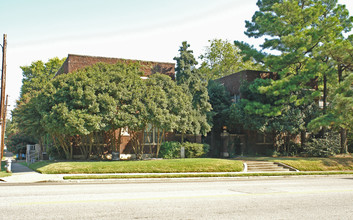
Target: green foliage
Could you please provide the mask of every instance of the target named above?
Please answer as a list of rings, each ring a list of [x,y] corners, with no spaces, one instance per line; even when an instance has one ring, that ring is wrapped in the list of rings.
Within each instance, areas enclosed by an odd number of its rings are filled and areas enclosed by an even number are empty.
[[[11,126],[8,127],[10,133],[14,134],[14,131],[19,132],[25,134],[36,143],[41,142],[41,138],[45,132],[41,123],[42,122],[42,118],[36,107],[37,104],[35,99],[41,90],[51,81],[55,74],[63,63],[65,59],[60,59],[56,57],[55,58],[49,59],[49,61],[45,63],[41,61],[37,61],[33,62],[30,66],[21,66],[23,76],[22,83],[20,100],[18,100],[16,108],[12,111],[12,115]]]
[[[187,114],[183,121],[180,121],[178,130],[183,134],[188,133],[197,134],[201,134],[205,135],[211,128],[208,122],[207,117],[207,113],[211,110],[211,106],[209,102],[209,98],[207,90],[207,81],[201,78],[200,74],[196,68],[197,62],[193,55],[193,51],[188,49],[190,46],[185,40],[179,50],[180,56],[173,58],[177,61],[176,68],[176,76],[177,84],[183,87],[184,91],[192,96],[192,104],[193,106],[191,110],[186,111]]]
[[[219,133],[222,129],[222,126],[228,124],[229,116],[229,109],[231,105],[231,99],[229,93],[225,88],[224,86],[217,82],[212,80],[210,80],[207,88],[210,99],[209,101],[212,107],[212,111],[208,113],[209,120],[208,118],[208,120],[214,129],[219,131]]]
[[[65,58],[60,59],[56,57],[55,58],[49,59],[49,61],[45,63],[43,61],[39,61],[31,62],[33,63],[29,66],[21,66],[23,78],[22,81],[21,93],[21,97],[25,94],[35,91],[40,91],[46,83],[47,83],[53,78],[55,74],[62,65],[65,60]]]
[[[195,67],[198,63],[193,55],[193,51],[188,49],[191,46],[185,41],[181,43],[183,44],[182,45],[178,51],[180,52],[180,53],[179,57],[174,57],[174,60],[176,60],[176,69],[175,67],[176,75],[176,79],[178,84],[188,84],[190,79],[191,78],[195,75],[196,69]]]
[[[139,64],[134,64],[130,65],[120,64],[111,65],[99,63],[91,67],[86,68],[70,74],[60,75],[50,82],[37,97],[36,107],[42,118],[42,124],[45,131],[55,137],[65,152],[67,159],[72,158],[72,147],[69,138],[75,135],[87,136],[89,140],[88,145],[82,145],[81,150],[87,159],[91,155],[94,141],[94,132],[105,130],[115,129],[127,126],[133,131],[142,129],[144,120],[140,119],[145,112],[142,108],[140,98],[143,94],[144,88],[141,87],[142,83],[140,77]]]
[[[159,155],[161,158],[168,159],[180,158],[181,151],[181,144],[178,142],[165,142],[163,143],[162,143],[160,151],[160,155]]]
[[[192,98],[190,93],[185,93],[184,87],[178,85],[167,75],[155,74],[145,81],[141,79],[141,66],[137,63],[127,65],[119,63],[113,65],[100,63],[69,74],[61,74],[46,84],[42,89],[32,96],[23,95],[21,106],[16,109],[17,122],[23,130],[36,137],[48,134],[53,138],[53,142],[59,153],[63,150],[67,159],[72,159],[74,145],[79,147],[86,159],[94,152],[104,152],[96,148],[97,139],[96,134],[102,131],[110,132],[111,149],[118,152],[121,140],[121,133],[113,131],[127,127],[130,135],[133,148],[138,158],[142,157],[144,144],[141,140],[140,134],[150,125],[158,131],[157,152],[165,132],[184,129],[183,125],[187,124],[190,128],[192,123],[187,120],[192,117],[193,111]]]
[[[242,57],[244,57],[240,54],[240,50],[233,44],[226,40],[225,41],[220,39],[209,40],[210,46],[206,47],[206,51],[203,55],[199,56],[202,61],[201,65],[199,69],[203,79],[204,78],[207,80],[213,79],[212,80],[220,78],[230,74],[238,72],[242,70],[250,69],[253,70],[257,70],[262,67],[259,65],[255,65],[252,61],[248,60],[243,63]]]
[[[5,143],[7,147],[8,151],[15,153],[13,154],[25,153],[26,151],[26,146],[29,144],[35,144],[35,140],[29,136],[23,133],[15,133],[10,135],[6,138]]]
[[[339,135],[333,133],[329,133],[322,138],[313,138],[308,142],[306,144],[303,149],[303,154],[307,156],[314,157],[324,157],[333,156],[339,153],[340,153],[340,142]]]
[[[343,128],[348,130],[353,131],[353,91],[352,87],[353,79],[353,75],[351,72],[346,78],[337,88],[333,93],[330,99],[330,103],[328,107],[327,113],[318,117],[314,120],[310,122],[309,127],[311,129],[314,131],[318,131],[320,127],[324,126],[329,127],[336,128]]]
[[[63,148],[54,146],[52,145],[48,146],[47,145],[46,152],[48,155],[50,160],[58,160],[65,159],[65,151],[64,153]]]
[[[197,158],[206,156],[209,150],[209,145],[207,144],[194,143],[186,142],[182,143],[182,144],[178,142],[165,142],[161,145],[160,156],[161,158],[168,159],[180,158],[181,154],[181,147],[185,147],[185,157],[188,158]]]
[[[274,81],[270,79],[257,79],[252,83],[243,82],[241,89],[241,93],[245,98],[240,100],[240,102],[232,105],[230,111],[230,118],[233,123],[242,124],[245,129],[255,130],[259,130],[262,132],[280,132],[297,133],[302,129],[304,129],[306,125],[314,116],[317,110],[315,103],[311,103],[299,105],[295,102],[291,103],[282,103],[281,98],[287,95],[280,95],[282,94],[275,95],[263,92],[261,89],[271,84]],[[290,96],[298,98],[305,97],[306,93],[305,91],[301,91],[301,93],[297,92],[293,92]]]
[[[280,55],[268,55],[263,58],[264,63],[272,71],[278,73],[279,79],[262,89],[268,93],[288,95],[280,99],[283,103],[297,101],[301,102],[300,99],[291,96],[292,91],[293,92],[312,87],[312,81],[321,78],[327,77],[331,70],[329,59],[325,54],[325,46],[335,40],[343,37],[342,33],[347,32],[351,29],[353,18],[348,16],[348,11],[343,7],[337,4],[337,0],[317,1],[313,0],[305,1],[300,0],[290,1],[273,1],[259,0],[257,4],[260,9],[254,15],[251,21],[246,21],[246,34],[250,37],[266,37],[264,43],[260,46],[264,49],[280,52]],[[314,97],[308,95],[304,100],[312,101]]]
[[[177,130],[183,130],[183,126],[188,122],[184,121],[188,116],[192,108],[192,98],[189,94],[184,92],[183,88],[179,86],[168,76],[157,73],[153,75],[146,81],[147,91],[147,98],[146,107],[148,115],[148,121],[157,131],[157,147],[156,158],[158,156],[160,145],[165,134],[165,132],[169,132]]]
[[[192,143],[188,142],[184,142],[182,145],[185,149],[185,157],[188,158],[194,158],[205,157],[209,151],[210,146],[208,144]]]
[[[263,131],[273,130],[277,132],[296,133],[301,130],[305,131],[310,121],[321,114],[323,115],[312,122],[311,127],[318,128],[323,125],[327,126],[337,123],[337,117],[340,113],[327,110],[327,99],[330,91],[334,91],[337,84],[335,77],[336,72],[340,83],[347,74],[342,71],[349,71],[352,64],[351,55],[352,51],[351,37],[345,38],[344,33],[351,31],[353,18],[349,16],[348,10],[344,6],[337,4],[337,0],[318,1],[314,0],[286,0],[282,1],[276,0],[259,0],[257,4],[259,9],[253,16],[251,21],[246,21],[246,36],[258,38],[264,38],[261,52],[246,43],[236,41],[235,43],[241,50],[244,60],[254,60],[258,63],[264,63],[266,68],[277,75],[277,79],[262,82],[259,80],[249,87],[248,93],[238,106],[234,106],[231,114],[233,118],[243,123],[246,127]],[[321,96],[324,101],[323,111],[319,112],[313,105]],[[348,105],[342,109],[346,112],[350,112]],[[331,101],[338,107],[337,102]]]

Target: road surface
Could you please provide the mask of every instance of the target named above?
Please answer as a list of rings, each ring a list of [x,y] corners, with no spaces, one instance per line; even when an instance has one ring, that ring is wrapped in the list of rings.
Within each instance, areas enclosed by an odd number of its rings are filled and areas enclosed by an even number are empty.
[[[165,180],[150,182],[136,182],[127,180],[113,183],[35,184],[27,185],[12,185],[0,184],[0,219],[321,219],[353,219],[353,176],[340,176],[338,177],[293,177],[238,179],[221,180],[217,179],[175,180]]]

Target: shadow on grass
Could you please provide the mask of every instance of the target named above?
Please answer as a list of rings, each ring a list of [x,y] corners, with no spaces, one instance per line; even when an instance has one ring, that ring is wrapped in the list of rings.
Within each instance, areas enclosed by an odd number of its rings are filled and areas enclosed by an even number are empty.
[[[353,169],[353,158],[323,158],[321,159],[320,159],[325,166],[340,166],[348,168]]]

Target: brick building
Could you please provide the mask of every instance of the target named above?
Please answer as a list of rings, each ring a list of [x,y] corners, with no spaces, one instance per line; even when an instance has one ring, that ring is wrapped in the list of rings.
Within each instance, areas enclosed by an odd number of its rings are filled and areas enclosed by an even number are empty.
[[[158,72],[164,74],[169,75],[173,80],[175,77],[175,63],[160,62],[146,61],[115,58],[104,57],[92,56],[79,55],[69,54],[67,58],[56,74],[55,76],[62,74],[67,74],[86,67],[91,66],[95,64],[100,62],[109,64],[122,63],[135,63],[137,62],[141,64],[141,70],[144,74],[144,76],[148,76]]]
[[[175,63],[160,62],[146,61],[104,57],[90,56],[69,54],[67,58],[63,64],[55,75],[56,76],[63,74],[67,74],[86,67],[91,66],[97,63],[105,63],[109,64],[122,63],[134,63],[138,62],[141,66],[141,72],[143,72],[143,79],[155,73],[160,73],[165,74],[169,76],[173,79],[175,79]],[[120,150],[119,154],[121,159],[128,159],[134,157],[134,152],[130,142],[131,138],[128,132],[128,128],[118,130],[115,132],[121,132],[121,141]],[[154,150],[156,145],[157,135],[155,130],[151,130],[150,132],[146,132],[144,135],[150,137],[148,142],[141,139],[145,145],[146,154],[150,153],[151,149]],[[178,141],[182,138],[180,135],[173,133],[167,133],[165,137],[164,137],[166,141]],[[201,142],[201,136],[187,135],[185,139],[192,142]],[[107,143],[107,139],[108,139],[106,134],[100,134],[100,143]],[[80,154],[79,150],[74,151],[74,157],[79,158]]]
[[[225,131],[221,135],[221,145],[219,150],[220,156],[227,157],[229,156],[230,151],[234,151],[234,141],[236,138],[240,142],[241,148],[237,153],[264,154],[273,147],[273,136],[270,134],[264,134],[260,132],[249,130],[244,130],[240,124],[238,131],[234,134],[230,134]],[[275,80],[276,76],[273,72],[259,71],[249,70],[245,70],[221,78],[216,80],[218,82],[225,86],[225,87],[232,97],[232,101],[236,103],[242,98],[244,98],[241,93],[240,88],[243,82],[251,82],[258,78],[271,78]]]

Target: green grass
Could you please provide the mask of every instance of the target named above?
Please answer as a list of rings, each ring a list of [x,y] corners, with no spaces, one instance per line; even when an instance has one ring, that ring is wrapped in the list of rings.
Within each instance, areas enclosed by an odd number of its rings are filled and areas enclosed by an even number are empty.
[[[226,174],[208,174],[210,173],[204,174],[169,174],[159,175],[155,174],[143,175],[91,175],[69,176],[65,176],[64,179],[67,180],[73,180],[96,179],[126,179],[149,178],[189,178],[212,177],[239,177],[262,176],[293,176],[316,175],[336,175],[349,174],[353,174],[353,171],[344,172],[340,171],[335,172],[293,172],[287,173],[289,172],[283,173],[248,173]]]
[[[353,171],[353,158],[351,157],[347,157],[317,158],[313,158],[291,157],[275,158],[269,157],[259,157],[255,158],[242,158],[245,160],[263,160],[283,163],[293,167],[301,171]]]
[[[103,161],[95,162],[97,161],[83,162],[47,162],[43,161],[32,164],[28,167],[44,174],[72,174],[85,173],[89,174],[100,173],[172,173],[195,172],[238,172],[243,170],[243,166],[242,161],[238,160],[217,159],[205,158],[198,158],[196,159],[182,159],[160,160],[136,161]]]
[[[11,173],[7,173],[6,170],[6,168],[4,167],[6,164],[6,162],[5,161],[1,161],[1,165],[0,178],[2,177],[6,177],[11,175]]]

